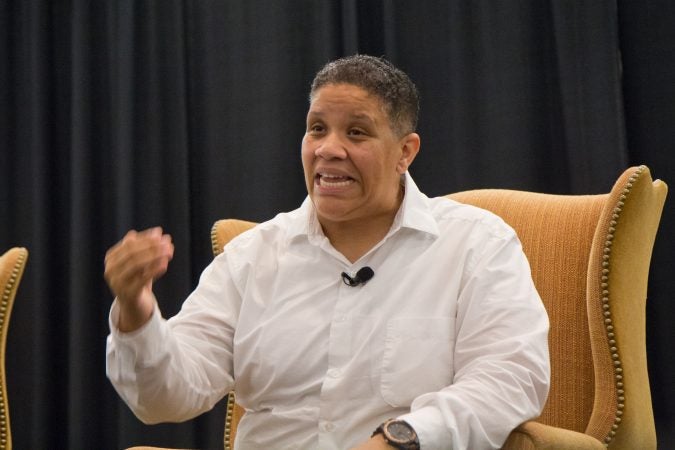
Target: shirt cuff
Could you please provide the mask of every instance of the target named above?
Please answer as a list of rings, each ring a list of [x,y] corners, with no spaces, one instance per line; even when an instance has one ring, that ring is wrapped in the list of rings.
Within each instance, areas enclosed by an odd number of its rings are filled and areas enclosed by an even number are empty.
[[[155,355],[159,344],[163,343],[162,317],[156,300],[153,308],[153,312],[149,320],[139,328],[131,332],[123,332],[118,329],[120,309],[119,302],[116,298],[111,307],[109,318],[109,325],[111,332],[111,338],[119,347],[123,347],[132,352],[135,358],[142,359],[142,355]]]
[[[437,408],[427,406],[417,409],[413,412],[397,417],[397,419],[403,420],[413,427],[419,439],[421,450],[430,450],[443,449],[452,450],[452,436],[444,423],[442,415]]]

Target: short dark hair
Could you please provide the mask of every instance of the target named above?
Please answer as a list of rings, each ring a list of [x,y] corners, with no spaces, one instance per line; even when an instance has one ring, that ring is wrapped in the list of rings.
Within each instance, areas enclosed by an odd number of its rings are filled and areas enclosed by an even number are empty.
[[[416,87],[406,73],[395,67],[392,63],[385,59],[367,55],[358,54],[335,60],[326,64],[316,75],[312,83],[309,97],[310,101],[319,89],[329,84],[349,84],[362,88],[370,94],[376,95],[382,102],[391,124],[393,130],[402,135],[414,132],[417,126],[419,107],[419,95]]]

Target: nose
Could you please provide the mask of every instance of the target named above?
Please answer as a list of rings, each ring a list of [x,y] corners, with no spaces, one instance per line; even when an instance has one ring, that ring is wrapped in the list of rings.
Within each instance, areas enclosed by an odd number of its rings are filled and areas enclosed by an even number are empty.
[[[315,150],[315,156],[326,160],[335,159],[345,159],[347,156],[346,148],[340,138],[333,133],[330,133],[321,140]]]

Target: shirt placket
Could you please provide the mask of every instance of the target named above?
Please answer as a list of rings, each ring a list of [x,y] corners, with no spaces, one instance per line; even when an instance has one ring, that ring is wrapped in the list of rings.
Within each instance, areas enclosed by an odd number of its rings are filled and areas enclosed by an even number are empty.
[[[350,354],[351,340],[350,313],[360,291],[360,286],[352,287],[340,282],[336,289],[336,298],[333,313],[331,320],[328,344],[328,365],[321,388],[319,415],[319,447],[323,449],[334,448],[345,436],[338,436],[340,424],[347,420],[346,413],[341,406],[344,404],[345,389],[349,388],[349,383],[344,380],[347,373],[347,366],[351,358]]]

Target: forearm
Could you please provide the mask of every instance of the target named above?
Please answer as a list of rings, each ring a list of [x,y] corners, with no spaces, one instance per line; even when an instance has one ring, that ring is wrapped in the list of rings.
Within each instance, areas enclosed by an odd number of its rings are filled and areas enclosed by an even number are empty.
[[[472,376],[471,381],[457,383],[441,391],[420,396],[413,402],[410,413],[399,417],[412,425],[418,434],[422,450],[443,449],[451,448],[455,450],[479,448],[500,448],[510,432],[521,423],[539,415],[546,397],[545,380],[527,381],[520,379],[522,372],[509,369],[501,369],[495,368],[495,372]]]
[[[182,342],[168,323],[162,319],[158,310],[154,312],[150,320],[134,333],[123,333],[114,327],[118,312],[114,304],[111,314],[111,334],[108,339],[107,348],[107,374],[116,390],[140,420],[146,423],[175,422],[187,420],[209,409],[232,388],[233,382],[232,375],[221,366],[214,364],[208,355],[204,357],[188,343]],[[213,356],[217,362],[226,360],[226,355]]]
[[[155,304],[154,296],[151,291],[145,291],[138,301],[133,304],[120,304],[118,319],[116,326],[122,332],[127,333],[135,331],[139,329],[149,321],[152,316],[154,310]]]
[[[450,441],[453,449],[500,448],[510,431],[523,422],[540,414],[547,396],[550,379],[550,371],[547,339],[549,326],[546,312],[533,285],[525,259],[511,245],[498,249],[476,265],[476,270],[467,280],[459,299],[456,340],[453,357],[454,374],[452,384],[439,391],[422,395],[413,401],[410,414],[401,418],[412,425],[418,433],[423,450],[447,448]]]
[[[183,304],[180,313],[167,321],[162,318],[160,309],[153,295],[150,302],[154,307],[149,320],[134,332],[126,333],[119,331],[119,304],[115,300],[110,315],[110,334],[107,345],[107,370],[108,376],[120,395],[141,420],[150,423],[165,421],[182,421],[206,411],[233,388],[233,337],[238,315],[240,301],[237,290],[231,279],[226,259],[218,258],[203,271],[199,285]]]

